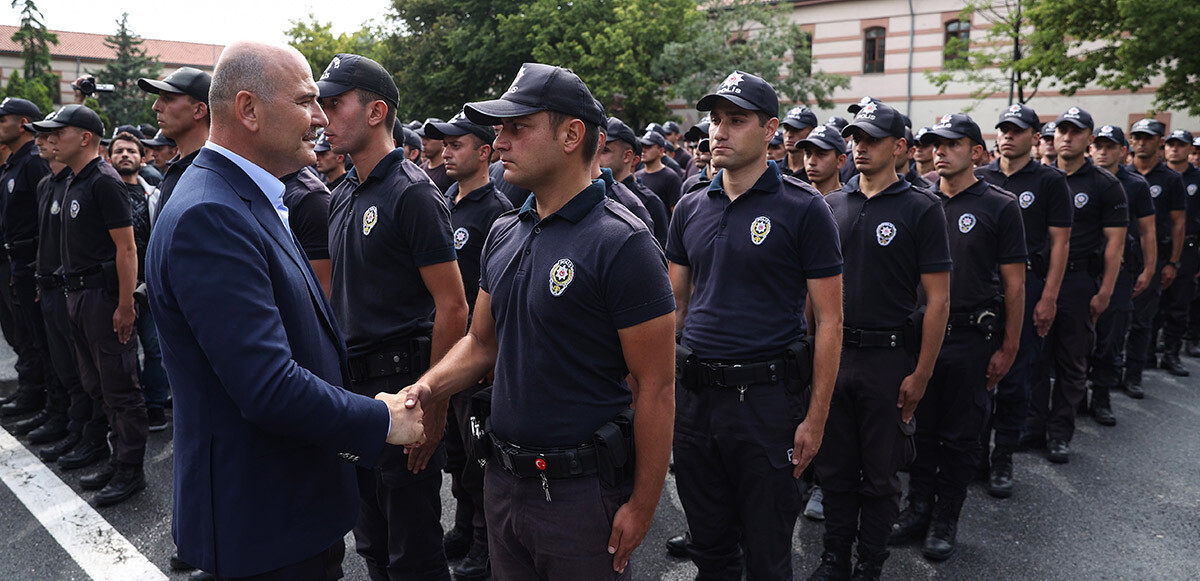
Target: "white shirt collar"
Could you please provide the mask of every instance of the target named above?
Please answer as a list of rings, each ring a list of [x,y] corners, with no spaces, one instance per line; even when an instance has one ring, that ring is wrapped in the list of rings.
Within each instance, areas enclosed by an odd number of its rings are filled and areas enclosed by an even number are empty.
[[[260,188],[279,216],[285,227],[289,227],[288,220],[288,210],[283,201],[283,196],[285,189],[283,182],[262,168],[224,147],[207,140],[204,147],[212,150],[226,157],[246,173],[255,184]]]

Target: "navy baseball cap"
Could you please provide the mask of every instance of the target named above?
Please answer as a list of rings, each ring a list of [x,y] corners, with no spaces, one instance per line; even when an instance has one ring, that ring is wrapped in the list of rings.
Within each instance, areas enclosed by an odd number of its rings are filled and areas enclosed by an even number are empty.
[[[860,108],[853,121],[840,131],[843,137],[850,137],[854,129],[858,129],[876,138],[891,137],[899,139],[905,138],[905,126],[899,113],[889,106],[879,103],[869,102]]]
[[[181,67],[162,80],[143,78],[138,79],[137,84],[142,91],[154,94],[164,92],[188,95],[197,100],[208,103],[211,83],[211,74],[192,67]]]
[[[1001,113],[995,128],[1000,128],[1000,126],[1007,123],[1012,124],[1022,129],[1033,128],[1036,132],[1041,124],[1035,110],[1021,103],[1015,103]]]
[[[660,134],[664,136],[668,133],[664,126],[658,123],[651,122],[644,129],[644,131],[653,131]]]
[[[634,151],[635,155],[641,155],[641,143],[630,127],[620,119],[615,117],[610,117],[607,122],[606,133],[608,142],[622,141],[630,145]]]
[[[1129,134],[1137,134],[1139,133],[1160,136],[1165,135],[1166,131],[1165,125],[1161,122],[1152,118],[1144,118],[1134,123]]]
[[[847,147],[845,141],[836,128],[826,125],[819,125],[812,130],[807,138],[800,141],[798,145],[803,147],[806,143],[823,150],[834,150],[841,154],[847,153]]]
[[[424,122],[418,122],[416,127],[409,126],[419,137],[427,139],[441,139],[439,138],[433,138],[426,135],[425,130],[427,125],[435,123],[445,123],[441,118],[433,117],[429,118],[426,118]]]
[[[43,121],[32,123],[33,127],[40,132],[48,132],[61,128],[70,126],[79,128],[93,133],[101,137],[104,132],[104,126],[98,114],[88,107],[77,104],[65,105],[54,115],[53,119],[47,118]]]
[[[786,115],[781,124],[797,129],[802,129],[810,127],[816,127],[818,123],[816,116],[808,107],[798,106],[789,110]]]
[[[707,153],[710,152],[710,142],[709,138],[705,137],[697,142],[697,149],[698,151]]]
[[[1173,140],[1177,141],[1181,141],[1186,144],[1190,144],[1194,141],[1194,137],[1189,131],[1182,129],[1175,129],[1167,137],[1165,141],[1169,142]]]
[[[1126,146],[1127,142],[1123,130],[1119,127],[1112,125],[1104,125],[1099,128],[1095,135],[1095,140],[1105,139],[1111,141],[1119,146]]]
[[[581,119],[586,123],[599,126],[606,123],[604,112],[584,82],[570,69],[538,63],[524,63],[508,89],[499,99],[466,104],[465,109],[466,116],[476,123],[484,125],[499,125],[502,119],[528,115],[542,111],[552,111]]]
[[[155,134],[153,138],[142,140],[143,145],[149,147],[176,146],[177,144],[173,139],[166,137],[160,128]]]
[[[383,66],[371,59],[363,56],[344,53],[339,53],[334,57],[317,82],[321,99],[343,94],[353,89],[360,89],[380,95],[382,99],[394,108],[398,106],[398,90],[392,77]]]
[[[1040,138],[1044,139],[1048,138],[1053,139],[1056,129],[1057,125],[1057,121],[1051,121],[1044,124],[1043,125],[1040,131]]]
[[[763,112],[773,117],[777,116],[779,107],[777,94],[775,90],[768,82],[757,76],[740,71],[735,70],[719,85],[715,93],[706,95],[697,102],[696,109],[700,111],[711,111],[719,99],[724,99],[737,106],[747,110]]]
[[[667,134],[682,133],[681,127],[673,121],[668,121],[662,125]]]
[[[865,105],[872,103],[879,105],[883,104],[881,100],[868,96],[864,96],[857,102],[848,106],[848,112],[856,115]]]
[[[784,142],[784,138],[782,130],[777,129],[777,130],[769,143],[770,146],[782,146]]]
[[[698,141],[708,137],[709,133],[710,125],[709,121],[705,118],[688,130],[684,137],[688,141]]]
[[[845,118],[838,116],[834,115],[827,120],[825,124],[833,127],[839,132],[845,128],[849,123]]]
[[[448,136],[460,136],[472,133],[486,144],[491,145],[495,139],[495,129],[489,125],[480,125],[472,122],[461,111],[447,122],[431,120],[424,125],[424,137],[434,139],[443,139]]]
[[[967,115],[962,113],[946,114],[933,126],[926,132],[922,134],[922,144],[931,144],[934,136],[953,140],[966,137],[976,144],[983,145],[986,149],[986,144],[983,139],[981,131],[976,122]]]
[[[330,151],[331,147],[328,141],[322,136],[321,138],[316,141],[314,148],[314,152],[321,152]]]
[[[643,146],[652,146],[656,145],[665,148],[666,146],[666,141],[662,134],[652,131],[646,131],[639,140]]]
[[[409,129],[415,131],[422,130],[425,123],[419,120],[414,120],[402,125]]]
[[[930,131],[931,127],[920,127],[916,132],[914,136],[915,145],[926,145],[920,141],[924,135]]]
[[[401,145],[423,151],[423,143],[420,136],[414,131],[403,126],[402,131],[402,139],[400,143]]]
[[[0,104],[0,115],[17,115],[32,120],[42,120],[43,114],[38,106],[31,101],[19,98],[7,97]]]
[[[1069,123],[1077,127],[1090,130],[1094,129],[1094,123],[1091,115],[1086,111],[1077,107],[1071,107],[1056,119],[1056,123],[1059,127],[1064,123]]]

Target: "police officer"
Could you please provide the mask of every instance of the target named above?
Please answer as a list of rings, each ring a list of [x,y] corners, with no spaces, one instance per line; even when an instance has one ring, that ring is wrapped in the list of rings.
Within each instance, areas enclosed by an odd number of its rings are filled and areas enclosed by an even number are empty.
[[[1164,292],[1166,304],[1159,311],[1164,313],[1162,328],[1164,355],[1166,362],[1163,367],[1173,374],[1179,375],[1181,346],[1186,329],[1189,309],[1196,295],[1196,276],[1200,268],[1200,250],[1198,243],[1200,232],[1200,170],[1188,162],[1192,148],[1193,135],[1188,131],[1176,128],[1165,138],[1164,155],[1167,166],[1181,176],[1186,196],[1185,234],[1176,281]]]
[[[642,149],[642,159],[644,167],[636,172],[636,179],[641,182],[660,198],[670,214],[679,198],[682,181],[679,175],[664,165],[664,159],[666,143],[665,139],[658,131],[648,130],[638,139]]]
[[[805,171],[805,154],[799,145],[819,124],[815,115],[808,107],[797,106],[790,109],[781,123],[783,133],[786,156],[785,162],[780,164],[780,170],[786,175],[792,175],[804,181],[809,181]]]
[[[160,175],[164,176],[168,168],[168,162],[177,154],[178,146],[174,141],[163,134],[161,128],[153,133],[153,137],[141,141],[147,151],[147,156]],[[157,185],[161,185],[161,181]]]
[[[931,190],[943,200],[954,270],[951,278],[950,315],[945,338],[926,392],[916,412],[916,458],[910,468],[908,504],[889,536],[889,545],[924,537],[923,555],[934,561],[949,559],[956,545],[957,524],[969,484],[982,455],[980,438],[988,418],[991,392],[1008,371],[1016,357],[1024,314],[1025,241],[1021,211],[1014,195],[975,177],[973,158],[986,148],[979,126],[969,116],[959,113],[945,116],[922,137],[926,145],[932,145],[940,179]]]
[[[107,467],[80,480],[83,487],[101,489],[94,498],[101,507],[121,502],[146,487],[143,466],[148,427],[145,399],[138,384],[134,295],[138,267],[129,196],[118,173],[98,155],[103,125],[97,113],[81,105],[63,106],[52,120],[34,123],[36,130],[50,132],[48,143],[56,150],[59,160],[75,172],[62,204],[61,250],[68,306],[80,378],[95,407],[103,409],[112,431],[113,458]],[[84,440],[58,462],[64,467],[81,466],[109,455],[108,443],[101,437]]]
[[[346,337],[352,389],[359,394],[399,391],[444,354],[465,333],[468,308],[457,264],[449,212],[439,190],[418,167],[404,159],[404,150],[393,148],[392,131],[399,94],[390,74],[376,62],[360,55],[337,54],[317,83],[328,122],[324,135],[336,153],[350,154],[356,166],[330,197],[329,242],[332,261],[331,305]],[[446,404],[436,404],[425,409],[426,442],[406,455],[400,447],[387,446],[373,470],[359,470],[360,516],[354,530],[359,554],[363,556],[373,579],[448,579],[448,569],[441,543],[440,473],[446,462],[442,439],[446,418]]]
[[[674,143],[666,139],[668,132],[662,124],[656,123],[649,123],[645,129],[646,133],[652,131],[664,137],[664,154],[660,159],[661,163],[666,167],[674,171],[681,181],[686,178],[685,172],[683,168],[674,158],[677,148]]]
[[[1074,433],[1076,411],[1086,395],[1087,358],[1094,346],[1095,321],[1109,307],[1124,250],[1128,216],[1128,202],[1120,182],[1108,172],[1097,168],[1086,156],[1093,137],[1094,123],[1089,112],[1072,106],[1057,118],[1055,139],[1057,167],[1067,173],[1067,183],[1074,209],[1067,263],[1055,317],[1041,354],[1033,369],[1030,407],[1025,436],[1035,443],[1045,438],[1048,460],[1054,463],[1069,463],[1070,443]],[[1051,388],[1051,367],[1055,378]]]
[[[1186,236],[1186,210],[1187,198],[1181,176],[1159,159],[1165,127],[1159,120],[1147,118],[1135,122],[1130,132],[1130,140],[1134,154],[1133,167],[1148,181],[1156,210],[1156,233],[1158,237],[1158,280],[1147,291],[1145,308],[1137,308],[1130,330],[1126,376],[1126,392],[1136,399],[1144,394],[1142,387],[1142,372],[1145,367],[1160,367],[1173,375],[1188,376],[1188,371],[1184,369],[1176,354],[1164,353],[1160,366],[1155,356],[1156,339],[1172,295],[1169,290],[1178,279]],[[1142,317],[1140,313],[1145,313],[1154,319]]]
[[[1048,166],[1054,166],[1057,155],[1054,143],[1054,139],[1057,123],[1054,121],[1043,124],[1039,132],[1039,137],[1037,153],[1041,163]]]
[[[606,141],[598,157],[600,166],[611,171],[613,180],[621,184],[636,196],[649,213],[655,238],[661,245],[665,245],[669,220],[665,205],[653,191],[637,180],[633,172],[640,161],[641,151],[641,143],[629,126],[616,117],[609,117],[607,123]]]
[[[469,307],[473,308],[478,294],[481,256],[485,240],[494,221],[502,214],[512,209],[511,202],[494,188],[487,172],[495,134],[493,127],[473,123],[461,112],[446,123],[428,123],[424,129],[425,136],[443,139],[446,174],[455,181],[446,192],[454,231],[454,245]],[[490,570],[486,522],[483,503],[483,469],[472,449],[472,433],[470,427],[472,397],[488,384],[482,379],[479,384],[451,397],[446,442],[448,457],[447,469],[452,475],[452,492],[457,501],[454,528],[445,535],[443,544],[449,559],[465,558],[454,570],[455,579],[463,581],[485,578]]]
[[[316,169],[322,176],[327,190],[337,189],[347,172],[346,156],[332,152],[327,140],[322,137],[313,148],[317,156]]]
[[[1039,139],[1039,118],[1035,110],[1025,104],[1014,104],[1000,113],[996,126],[1000,157],[988,165],[976,170],[976,177],[1016,195],[1021,210],[1028,258],[1026,265],[1024,318],[1017,357],[1008,373],[997,386],[989,426],[983,437],[985,456],[980,465],[989,465],[988,492],[995,498],[1009,498],[1013,489],[1013,453],[1020,445],[1028,413],[1032,369],[1056,315],[1059,294],[1066,267],[1073,210],[1064,172],[1031,158]],[[985,454],[993,442],[994,431],[994,445],[989,459]]]
[[[152,222],[157,220],[158,213],[170,197],[178,180],[194,160],[198,152],[208,139],[210,118],[208,107],[208,97],[211,80],[209,73],[190,67],[182,67],[161,80],[142,78],[138,80],[138,86],[145,92],[157,95],[152,107],[164,137],[174,140],[177,146],[177,155],[167,163],[167,170],[158,188],[158,192],[150,211]]]
[[[913,414],[929,380],[943,339],[949,308],[951,262],[942,203],[930,192],[914,187],[895,173],[896,158],[906,156],[905,128],[900,114],[887,105],[867,101],[841,134],[854,138],[854,162],[859,173],[839,191],[826,195],[838,225],[845,262],[845,323],[842,360],[826,426],[826,444],[818,453],[815,465],[824,495],[825,533],[821,564],[809,579],[847,579],[851,574],[851,547],[858,538],[856,578],[878,579],[887,556],[886,541],[899,513],[900,483],[897,470],[912,460]],[[927,298],[923,321],[915,322],[920,288]]]
[[[483,250],[479,293],[471,333],[408,392],[424,406],[471,386],[495,364],[489,439],[494,450],[485,470],[485,506],[493,571],[496,579],[632,579],[629,556],[643,538],[656,508],[667,469],[673,421],[672,363],[674,303],[663,255],[645,225],[622,206],[605,198],[603,182],[591,180],[593,156],[597,154],[604,115],[581,80],[567,69],[527,62],[501,99],[465,105],[467,117],[478,124],[503,124],[496,141],[507,181],[535,192],[522,208],[497,220]],[[637,407],[628,436],[630,405],[636,400]]]
[[[607,197],[623,205],[638,218],[654,233],[659,227],[652,218],[648,210],[638,197],[626,186],[614,178],[612,170],[601,166],[601,156],[598,149],[597,155],[593,158],[592,179],[599,179],[605,183]],[[601,138],[607,139],[607,120],[601,126]],[[598,104],[597,107],[602,110],[603,106]]]
[[[330,192],[319,176],[308,166],[280,178],[284,185],[283,202],[288,211],[288,226],[307,257],[317,279],[328,298],[331,291],[331,267],[328,238]],[[318,154],[318,164],[322,157]],[[337,158],[345,158],[341,154]]]
[[[65,425],[68,402],[57,378],[51,371],[41,310],[36,301],[35,262],[38,243],[37,202],[37,183],[51,173],[48,163],[39,154],[30,122],[41,120],[42,114],[36,105],[25,99],[7,98],[0,104],[0,142],[12,152],[0,169],[0,183],[4,204],[1,225],[6,257],[11,269],[7,285],[0,285],[5,302],[10,306],[13,318],[11,341],[17,354],[18,390],[14,399],[0,407],[0,415],[13,416],[38,411],[36,415],[15,424],[12,430],[19,435],[28,433],[53,419],[55,433],[61,433]]]
[[[695,173],[696,169],[692,155],[688,152],[688,148],[681,143],[682,131],[678,123],[672,121],[668,121],[662,124],[664,132],[664,136],[667,141],[674,150],[671,157],[683,170],[683,179]]]
[[[448,177],[443,154],[444,148],[442,141],[425,133],[425,128],[432,123],[442,123],[440,118],[427,118],[421,126],[414,130],[421,140],[423,162],[420,166],[443,193],[452,185],[453,180]]]
[[[709,134],[710,124],[706,116],[702,121],[688,131],[688,135],[696,141],[696,152],[694,158],[698,169],[696,173],[686,179],[681,186],[681,195],[692,191],[701,183],[707,184],[715,172],[711,166],[711,154]]]
[[[778,98],[772,85],[754,75],[734,70],[715,91],[698,101],[697,109],[710,112],[710,139],[719,147],[712,163],[719,170],[706,190],[687,195],[675,210],[666,250],[677,304],[677,325],[682,331],[674,456],[678,490],[690,531],[687,550],[704,579],[792,579],[791,536],[801,504],[796,480],[820,448],[840,352],[842,260],[833,218],[818,192],[797,178],[783,177],[776,163],[767,159],[767,147],[778,125]],[[806,295],[810,301],[815,339],[807,342]]]
[[[830,126],[821,125],[812,129],[806,137],[795,145],[804,155],[806,176],[810,182],[820,193],[827,194],[842,188],[838,170],[844,164],[847,153],[846,144],[839,131]]]
[[[908,149],[906,155],[897,159],[895,168],[897,173],[914,186],[925,189],[932,189],[933,184],[915,171],[915,167],[912,160],[915,150],[915,145]],[[915,137],[910,129],[906,128],[905,133],[906,143],[912,144],[916,143]]]
[[[1133,313],[1135,298],[1143,294],[1156,276],[1157,243],[1155,233],[1155,211],[1148,184],[1144,178],[1121,165],[1127,154],[1128,146],[1122,130],[1117,126],[1105,125],[1097,130],[1090,152],[1095,165],[1114,175],[1121,183],[1126,195],[1131,219],[1127,232],[1124,254],[1110,306],[1096,322],[1097,345],[1092,354],[1088,378],[1092,385],[1092,396],[1089,408],[1092,417],[1101,425],[1111,426],[1117,423],[1111,407],[1110,392],[1121,387],[1121,374],[1125,359],[1126,336]]]
[[[1194,357],[1200,357],[1200,292],[1196,292],[1196,297],[1191,304],[1189,311],[1188,329],[1186,334],[1187,342],[1187,355]],[[1193,168],[1200,167],[1200,137],[1194,137],[1188,159]]]
[[[936,175],[936,169],[934,165],[933,146],[922,143],[921,138],[931,129],[928,127],[922,127],[916,131],[914,135],[915,141],[913,152],[913,159],[915,166],[915,171],[920,175],[927,177],[932,173]],[[931,182],[936,180],[926,180]]]

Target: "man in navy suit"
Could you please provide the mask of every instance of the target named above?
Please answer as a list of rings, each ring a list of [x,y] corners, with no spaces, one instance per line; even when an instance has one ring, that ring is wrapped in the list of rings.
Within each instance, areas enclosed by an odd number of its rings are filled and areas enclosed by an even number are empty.
[[[316,129],[326,124],[308,64],[295,49],[252,43],[237,43],[225,48],[214,74],[210,94],[212,135],[177,185],[172,204],[163,209],[148,249],[147,279],[168,373],[175,393],[174,537],[182,559],[222,578],[327,580],[340,578],[345,533],[353,527],[359,508],[354,466],[371,467],[385,443],[410,444],[421,438],[420,413],[406,412],[399,397],[380,393],[375,400],[342,389],[349,383],[344,342],[306,257],[288,230],[281,177],[315,161]]]

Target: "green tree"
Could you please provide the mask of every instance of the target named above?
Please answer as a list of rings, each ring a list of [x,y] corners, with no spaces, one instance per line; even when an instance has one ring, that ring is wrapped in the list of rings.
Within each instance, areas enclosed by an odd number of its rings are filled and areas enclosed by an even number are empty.
[[[364,24],[360,30],[350,34],[344,33],[337,35],[332,34],[332,23],[319,21],[314,14],[310,13],[306,20],[291,20],[292,27],[285,32],[289,44],[301,52],[307,59],[313,71],[314,78],[319,78],[336,54],[344,53],[364,55],[383,64],[392,60],[386,38],[390,32],[386,27],[369,22]]]
[[[945,60],[940,70],[927,72],[926,77],[944,94],[951,84],[962,83],[971,87],[971,97],[977,102],[990,97],[1007,93],[1009,104],[1027,102],[1035,97],[1043,78],[1040,74],[1025,70],[1024,64],[1030,49],[1029,25],[1025,10],[1030,0],[968,0],[959,17],[960,21],[970,23],[976,16],[988,25],[976,44],[955,37],[947,41],[944,51]]]
[[[31,83],[25,80],[22,76],[20,70],[13,71],[8,85],[4,93],[4,97],[12,97],[26,99],[33,102],[39,106],[44,113],[48,113],[54,108],[47,88],[44,84],[35,82]]]
[[[97,98],[102,100],[101,107],[108,117],[121,124],[153,123],[156,117],[151,108],[153,101],[151,95],[138,88],[137,81],[141,77],[156,78],[160,75],[162,67],[157,57],[147,55],[142,38],[131,31],[128,26],[128,13],[124,13],[117,22],[118,28],[116,33],[105,38],[104,44],[116,52],[116,58],[105,63],[101,69],[91,72],[99,83],[113,84],[115,90],[109,94],[98,94]]]
[[[18,78],[15,74],[10,86],[7,96],[17,96],[31,100],[46,112],[53,108],[54,99],[59,93],[59,77],[51,72],[51,63],[50,46],[58,44],[58,36],[48,30],[42,20],[43,16],[33,0],[12,0],[11,7],[20,9],[20,24],[11,37],[11,41],[21,44],[25,87],[22,95],[14,94],[11,89],[11,84]]]
[[[726,76],[735,69],[758,75],[772,83],[783,102],[814,103],[822,107],[832,107],[833,90],[850,86],[846,76],[812,70],[811,37],[788,19],[791,3],[768,4],[757,0],[715,0],[706,5],[706,17],[692,23],[674,37],[682,40],[665,45],[655,68],[670,87],[670,95],[694,103],[710,91]]]
[[[1191,115],[1200,115],[1200,93],[1195,86],[1200,77],[1200,51],[1196,51],[1196,35],[1186,33],[1193,23],[1200,21],[1200,2],[1188,0],[1025,0],[1025,13],[1031,26],[1029,54],[1019,63],[1020,70],[1054,80],[1064,94],[1071,95],[1085,87],[1138,90],[1161,82],[1155,92],[1155,107],[1159,109],[1186,108]]]

